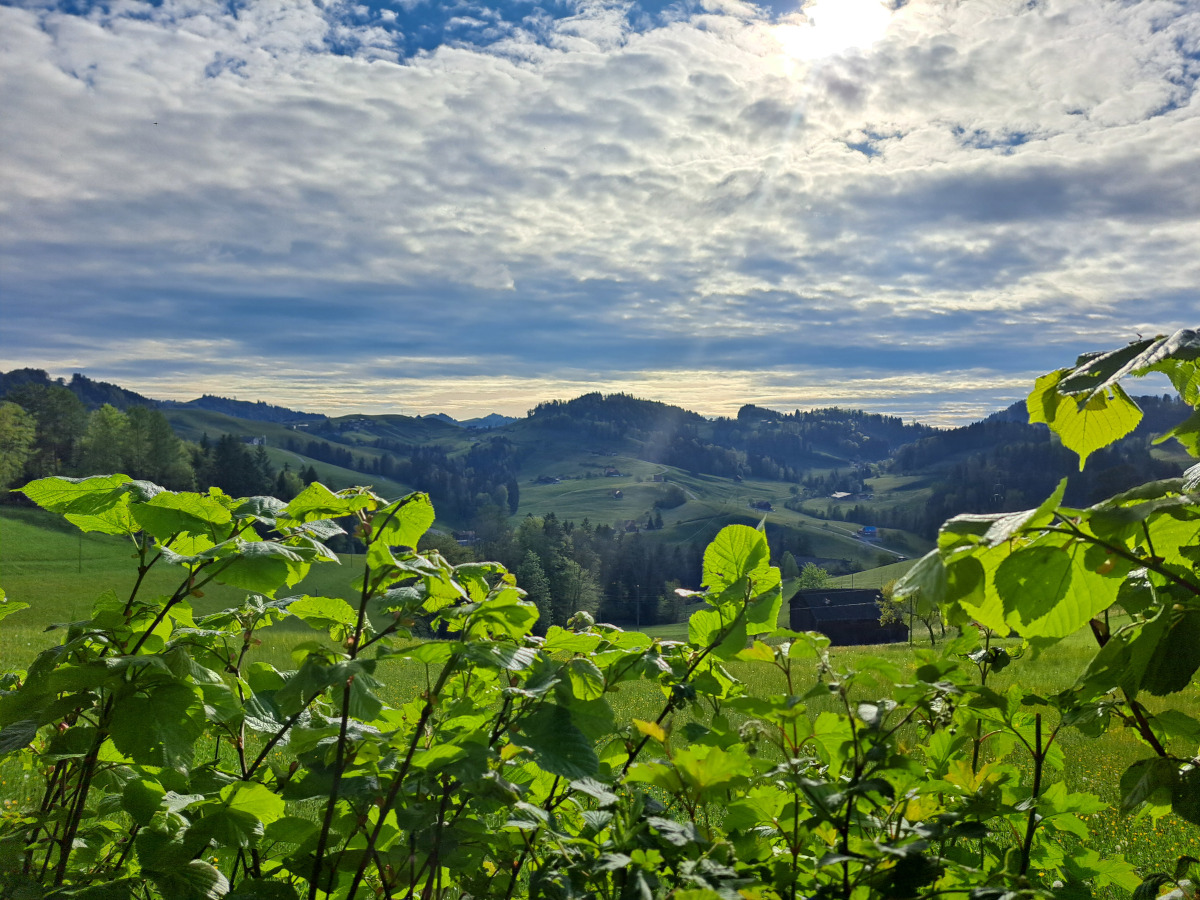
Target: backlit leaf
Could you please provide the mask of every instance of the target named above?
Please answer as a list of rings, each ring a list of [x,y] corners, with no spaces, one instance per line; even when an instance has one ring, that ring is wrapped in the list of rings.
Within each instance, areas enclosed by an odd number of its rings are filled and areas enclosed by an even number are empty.
[[[769,550],[765,535],[757,530],[744,525],[733,525],[723,528],[705,550],[703,566],[703,584],[715,593],[719,593],[744,578],[765,578],[769,567]]]
[[[434,510],[428,495],[424,493],[413,493],[377,511],[371,522],[372,530],[372,540],[388,547],[407,547],[415,549],[419,540],[434,522]]]
[[[162,492],[145,503],[134,504],[131,510],[134,518],[143,529],[158,539],[164,541],[172,535],[178,533],[204,535],[216,543],[228,537],[232,518],[228,509],[213,498],[193,492]]]
[[[634,718],[632,722],[635,728],[642,734],[652,738],[660,743],[666,743],[667,739],[667,735],[662,726],[657,723]]]
[[[1116,441],[1133,431],[1142,418],[1142,412],[1120,386],[1115,384],[1102,391],[1094,392],[1079,400],[1073,396],[1060,393],[1059,384],[1068,370],[1057,370],[1038,379],[1027,403],[1031,423],[1044,422],[1059,436],[1065,446],[1079,455],[1081,471],[1090,454]]]

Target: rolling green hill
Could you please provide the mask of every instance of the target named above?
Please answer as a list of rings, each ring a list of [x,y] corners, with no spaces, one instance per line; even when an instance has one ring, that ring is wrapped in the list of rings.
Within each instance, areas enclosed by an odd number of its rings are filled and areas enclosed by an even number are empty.
[[[539,404],[528,416],[484,432],[435,417],[360,414],[328,418],[252,403],[211,398],[161,407],[178,436],[194,442],[227,434],[264,441],[272,466],[311,470],[333,488],[367,483],[386,496],[418,489],[430,491],[444,528],[472,529],[481,516],[523,517],[553,512],[563,521],[588,521],[623,532],[637,529],[655,543],[686,545],[706,540],[726,523],[765,521],[779,547],[845,571],[917,556],[930,546],[938,524],[956,513],[1018,509],[1047,493],[1075,464],[1043,427],[1026,425],[1017,407],[965,428],[941,430],[857,410],[831,408],[783,413],[747,404],[733,417],[709,419],[679,407],[624,395],[593,394]],[[1179,462],[1162,448],[1149,449],[1144,428],[1117,447],[1098,455],[1086,474],[1072,477],[1067,500],[1084,506],[1095,493],[1109,494],[1132,482],[1175,474]],[[1162,430],[1183,413],[1177,400],[1139,397],[1152,428]],[[92,401],[147,399],[116,386],[76,379],[71,388]],[[879,544],[867,544],[855,534],[866,524],[879,528]],[[32,371],[13,373],[9,381],[48,376]],[[275,418],[293,415],[294,421],[263,421],[265,409]],[[667,500],[671,490],[683,491],[682,503]]]
[[[452,463],[491,441],[507,441],[519,491],[516,517],[556,513],[560,518],[609,525],[621,531],[633,524],[642,528],[659,513],[664,528],[647,534],[657,542],[684,544],[707,540],[727,523],[765,521],[809,556],[866,568],[895,557],[852,537],[860,523],[827,523],[809,509],[785,509],[792,483],[737,472],[725,475],[684,469],[645,457],[662,455],[665,437],[652,430],[657,414],[711,434],[711,423],[685,411],[624,398],[618,411],[635,425],[601,419],[606,403],[595,400],[586,406],[590,417],[581,427],[571,427],[573,420],[560,410],[553,416],[533,416],[481,434],[435,419],[394,415],[376,416],[355,415],[297,427],[240,419],[210,410],[176,407],[166,412],[179,436],[192,440],[224,433],[265,438],[271,462],[278,467],[286,463],[294,470],[312,465],[320,478],[334,488],[367,482],[387,496],[426,486],[418,479],[387,478],[373,471],[385,455],[400,459],[417,448],[435,448]],[[686,502],[673,508],[658,508],[672,483],[684,491]],[[848,462],[827,452],[804,451],[828,468]],[[352,466],[336,465],[306,451],[319,448],[320,455],[348,454]],[[471,517],[448,513],[447,523],[467,528]],[[770,502],[770,512],[750,508],[751,501]],[[905,549],[917,541],[906,535]]]

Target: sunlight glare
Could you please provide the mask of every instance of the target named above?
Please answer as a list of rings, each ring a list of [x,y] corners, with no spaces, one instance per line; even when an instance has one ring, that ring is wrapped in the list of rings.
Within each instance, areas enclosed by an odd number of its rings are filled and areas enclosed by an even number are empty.
[[[804,9],[807,23],[778,25],[774,30],[776,38],[787,55],[797,59],[812,60],[833,56],[854,49],[863,49],[878,41],[884,36],[891,18],[891,11],[879,0],[818,0]]]

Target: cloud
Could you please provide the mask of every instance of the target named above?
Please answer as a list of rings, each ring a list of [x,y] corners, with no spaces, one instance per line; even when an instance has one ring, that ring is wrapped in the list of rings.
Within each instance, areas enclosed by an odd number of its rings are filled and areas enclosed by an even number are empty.
[[[981,411],[1012,397],[1012,381],[1145,332],[1195,324],[1200,191],[1195,179],[1200,133],[1194,90],[1200,66],[1200,14],[1191,3],[906,3],[877,43],[814,60],[790,57],[776,29],[807,26],[793,8],[727,2],[699,8],[594,2],[548,5],[532,15],[518,5],[254,2],[236,10],[209,0],[167,0],[159,7],[117,1],[76,14],[51,4],[0,8],[0,86],[7,114],[0,160],[0,237],[4,250],[4,358],[41,366],[60,359],[102,378],[118,372],[172,385],[200,375],[257,384],[268,398],[311,396],[331,409],[353,406],[352,374],[363,359],[422,360],[404,370],[405,391],[419,391],[421,371],[459,391],[491,379],[526,395],[597,384],[679,392],[688,378],[714,392],[715,371],[765,405],[823,402],[893,403],[885,386],[904,379],[913,411],[936,417],[940,392],[970,389],[954,409]],[[347,381],[346,398],[296,378],[300,360]],[[192,349],[226,340],[201,373]],[[362,390],[395,398],[383,374]],[[501,402],[483,390],[476,411]],[[455,359],[451,374],[428,360]]]

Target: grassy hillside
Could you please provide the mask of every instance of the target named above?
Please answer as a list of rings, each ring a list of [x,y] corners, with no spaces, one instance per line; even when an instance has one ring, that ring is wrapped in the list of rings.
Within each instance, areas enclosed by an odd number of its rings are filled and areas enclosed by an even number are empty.
[[[9,599],[31,603],[31,607],[6,617],[0,630],[0,658],[11,664],[27,661],[50,641],[44,633],[49,626],[88,618],[95,598],[108,588],[126,597],[137,579],[129,540],[108,535],[82,532],[58,516],[36,509],[0,507],[0,584]],[[356,561],[361,566],[362,557],[342,556],[343,565],[315,565],[307,578],[288,593],[347,597]],[[241,603],[246,591],[212,583],[203,588],[204,597],[192,600],[197,613],[208,613]],[[172,594],[180,583],[182,569],[157,566],[149,571],[143,590],[151,596]]]
[[[394,414],[368,416],[354,415],[330,419],[331,426],[337,429],[342,441],[348,444],[369,444],[379,438],[396,440],[412,444],[438,444],[450,446],[464,446],[479,436],[476,433],[436,418],[412,417]]]
[[[267,447],[267,453],[273,466],[280,469],[287,463],[293,472],[310,465],[316,471],[319,481],[334,490],[355,486],[370,486],[379,494],[390,499],[396,498],[412,492],[414,488],[378,475],[370,475],[322,461],[312,459],[301,454],[274,447]]]
[[[897,546],[879,548],[859,542],[853,534],[864,522],[828,522],[813,513],[825,512],[821,501],[811,501],[800,513],[784,508],[794,484],[753,477],[741,479],[691,472],[644,459],[656,449],[635,438],[609,434],[596,438],[527,418],[483,435],[437,420],[394,415],[341,417],[330,422],[337,431],[337,442],[289,426],[244,420],[204,409],[173,409],[167,414],[177,433],[190,440],[227,433],[265,437],[272,465],[297,469],[312,465],[323,482],[335,488],[368,483],[384,496],[398,496],[423,485],[412,485],[324,462],[285,448],[290,442],[303,450],[312,439],[328,448],[348,448],[355,458],[369,464],[387,451],[372,445],[378,440],[415,446],[433,444],[453,455],[465,453],[475,442],[502,435],[516,450],[520,499],[516,517],[556,513],[560,518],[624,528],[630,520],[642,526],[658,512],[663,517],[664,529],[649,533],[656,540],[671,544],[706,543],[722,526],[737,522],[755,525],[764,518],[770,526],[794,537],[810,556],[871,568],[901,555],[915,555],[927,547],[912,534],[898,534]],[[893,479],[889,490],[880,490],[881,502],[892,505],[919,501],[920,494],[908,485],[920,479]],[[685,491],[686,503],[671,509],[656,509],[655,502],[664,499],[671,483]],[[750,507],[755,500],[771,502],[773,509],[767,513]],[[447,522],[447,527],[467,527],[468,520]],[[846,462],[831,456],[821,456],[828,465]]]
[[[831,580],[831,586],[842,588],[880,588],[887,583],[903,576],[916,564],[917,560],[911,559],[853,574],[836,577]]]
[[[593,523],[622,527],[627,520],[642,525],[657,512],[663,517],[664,529],[652,534],[669,543],[707,542],[721,527],[736,522],[757,525],[760,520],[803,536],[813,557],[848,559],[869,568],[909,553],[908,549],[892,553],[857,539],[853,534],[865,523],[831,522],[782,506],[791,496],[788,483],[756,479],[737,480],[710,475],[700,475],[623,455],[603,456],[585,454],[541,474],[562,479],[556,484],[537,484],[527,471],[522,471],[519,516],[554,512],[561,518],[588,519]],[[666,496],[672,483],[682,489],[687,499],[683,505],[657,511],[653,504]],[[904,545],[927,549],[927,543],[906,533]],[[752,509],[751,501],[769,501],[772,511]],[[619,476],[603,476],[605,466],[619,470]],[[570,471],[572,461],[579,471]],[[653,482],[655,475],[666,480]]]

